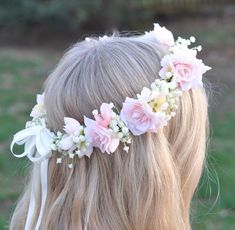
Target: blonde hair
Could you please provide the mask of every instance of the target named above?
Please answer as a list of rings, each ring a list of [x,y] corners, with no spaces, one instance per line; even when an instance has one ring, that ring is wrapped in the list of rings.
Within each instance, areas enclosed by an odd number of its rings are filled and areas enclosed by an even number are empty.
[[[162,229],[167,230],[190,230],[190,205],[192,197],[197,186],[202,172],[205,156],[207,116],[207,100],[204,88],[189,90],[181,96],[176,115],[167,126],[156,134],[150,133],[134,137],[128,154],[119,148],[111,155],[103,154],[96,148],[90,159],[86,157],[77,160],[74,169],[69,169],[66,163],[61,165],[56,164],[56,155],[49,160],[48,184],[48,195],[42,222],[41,229],[48,230],[93,229],[132,230]],[[166,51],[155,40],[147,39],[142,36],[122,37],[114,36],[110,38],[99,40],[83,41],[76,44],[66,53],[46,82],[45,89],[45,101],[49,128],[55,131],[63,129],[63,117],[67,116],[72,117],[83,123],[83,115],[90,117],[93,109],[97,108],[104,102],[113,102],[119,110],[126,97],[134,97],[145,86],[149,87],[152,82],[157,78],[160,67],[160,61]],[[15,230],[24,229],[31,190],[34,186],[37,196],[36,209],[34,213],[34,222],[30,229],[34,229],[40,208],[40,184],[39,175],[40,166],[36,164],[33,167],[30,182],[18,204],[12,217],[10,229]]]

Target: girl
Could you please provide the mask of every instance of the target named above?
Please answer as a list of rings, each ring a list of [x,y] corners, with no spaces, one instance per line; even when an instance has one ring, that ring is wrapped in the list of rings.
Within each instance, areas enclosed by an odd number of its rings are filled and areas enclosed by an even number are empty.
[[[34,163],[29,184],[19,201],[12,217],[10,229],[15,230],[30,229],[53,230],[96,230],[190,230],[190,204],[202,172],[205,156],[207,117],[207,100],[201,77],[210,68],[195,56],[201,47],[189,47],[196,40],[193,36],[188,40],[180,38],[175,40],[171,32],[155,23],[154,30],[138,36],[123,37],[117,36],[93,38],[88,38],[76,44],[68,50],[47,80],[45,86],[45,93],[37,96],[37,104],[31,112],[32,121],[26,123],[26,128],[15,135],[11,147],[13,152],[13,144],[25,144],[25,152],[16,157],[26,156]]]

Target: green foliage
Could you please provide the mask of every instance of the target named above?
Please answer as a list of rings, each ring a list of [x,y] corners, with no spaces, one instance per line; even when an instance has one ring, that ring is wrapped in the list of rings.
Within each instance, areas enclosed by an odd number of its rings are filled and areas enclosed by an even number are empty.
[[[35,92],[40,90],[42,83],[45,78],[40,77],[47,74],[46,73],[50,64],[51,56],[49,55],[48,60],[44,63],[44,57],[37,51],[36,55],[32,52],[22,51],[7,49],[8,50],[2,49],[0,55],[0,122],[1,126],[0,131],[0,183],[1,187],[0,192],[0,230],[8,229],[7,224],[15,202],[18,198],[20,193],[23,189],[24,184],[22,179],[24,178],[28,169],[28,164],[26,159],[15,159],[9,151],[9,147],[12,136],[15,132],[23,127],[25,122],[28,118],[28,114],[35,101]]]
[[[52,30],[59,29],[65,32],[82,30],[86,24],[86,28],[93,27],[93,30],[97,30],[97,26],[100,28],[108,27],[108,28],[122,24],[130,24],[136,16],[141,18],[144,16],[148,15],[148,11],[136,11],[136,3],[139,8],[142,5],[137,1],[131,0],[128,4],[123,0],[115,0],[111,1],[107,0],[37,0],[1,0],[0,5],[0,27],[7,29],[15,29],[20,32],[23,29],[28,28],[35,29],[35,25],[39,28],[42,27],[51,28]]]
[[[0,26],[6,27],[17,26],[29,26],[46,24],[48,23],[52,25],[70,29],[77,28],[93,14],[96,9],[100,8],[101,1],[93,0],[88,1],[86,0],[69,0],[23,0],[2,0],[0,4]]]
[[[219,2],[219,0],[207,1],[184,1],[174,0],[170,1],[158,0],[111,0],[113,1],[105,0],[0,0],[0,28],[14,30],[20,34],[21,34],[23,29],[34,29],[47,28],[47,32],[52,33],[56,30],[67,32],[76,32],[82,30],[92,29],[94,31],[104,29],[122,28],[124,24],[126,29],[138,23],[140,29],[144,23],[144,22],[152,20],[158,16],[164,15],[164,17],[180,14],[194,13],[202,11],[202,6],[214,2]],[[213,5],[213,9],[216,9],[215,5]]]

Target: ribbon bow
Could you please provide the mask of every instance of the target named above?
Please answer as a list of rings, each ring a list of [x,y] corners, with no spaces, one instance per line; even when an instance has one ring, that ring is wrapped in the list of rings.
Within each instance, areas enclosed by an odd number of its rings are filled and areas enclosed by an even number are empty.
[[[15,134],[12,142],[10,148],[14,156],[19,158],[27,156],[33,163],[40,163],[40,170],[41,192],[41,203],[40,210],[38,218],[35,229],[36,230],[40,228],[47,196],[47,178],[48,162],[48,158],[52,155],[51,146],[53,142],[55,136],[46,126],[46,120],[42,117],[36,117],[31,121],[26,124],[26,128],[20,131]],[[36,199],[35,190],[36,189],[32,188],[31,193],[28,211],[27,217],[24,230],[30,230],[30,228],[35,210]],[[13,148],[15,144],[20,145],[24,145],[24,152],[20,154],[14,154]]]
[[[27,156],[33,163],[40,162],[41,162],[51,156],[51,145],[53,142],[53,137],[54,137],[53,133],[49,131],[46,127],[45,122],[45,120],[41,118],[40,120],[40,124],[32,125],[34,126],[28,127],[26,125],[26,128],[16,133],[11,144],[11,152],[12,152],[14,156],[19,158]],[[23,145],[24,143],[24,152],[20,154],[15,154],[13,150],[13,148],[15,144],[19,145]]]

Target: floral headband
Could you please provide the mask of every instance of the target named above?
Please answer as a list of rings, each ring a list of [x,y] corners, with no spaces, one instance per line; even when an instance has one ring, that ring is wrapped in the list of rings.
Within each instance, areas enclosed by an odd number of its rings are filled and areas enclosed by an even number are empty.
[[[47,128],[46,111],[44,105],[44,94],[37,96],[37,102],[30,115],[34,119],[26,123],[26,128],[15,135],[11,147],[12,153],[14,144],[25,144],[25,149],[24,153],[14,156],[21,157],[26,156],[33,162],[41,161],[50,157],[54,151],[59,152],[60,156],[57,159],[57,163],[62,163],[64,157],[69,157],[69,168],[73,168],[73,160],[75,156],[81,157],[86,156],[90,157],[94,147],[99,148],[101,152],[109,154],[114,152],[122,143],[124,151],[128,152],[129,146],[131,143],[132,135],[137,136],[149,132],[157,132],[175,115],[178,99],[182,92],[198,87],[202,87],[202,75],[211,67],[204,65],[202,61],[196,57],[197,51],[201,51],[201,46],[189,48],[190,44],[195,42],[195,38],[191,37],[187,40],[179,37],[175,42],[171,32],[164,27],[160,27],[159,24],[154,24],[154,30],[145,33],[145,37],[153,37],[161,44],[169,48],[169,53],[162,58],[161,63],[161,67],[158,78],[151,84],[151,88],[144,87],[140,94],[133,98],[126,97],[120,112],[118,111],[113,103],[102,103],[99,110],[93,110],[94,120],[84,116],[84,126],[73,118],[67,117],[64,118],[64,133],[60,132],[54,133]],[[111,39],[105,35],[99,40]],[[86,41],[89,42],[93,39],[87,38]]]
[[[11,152],[17,157],[22,157],[27,156],[31,161],[40,163],[41,199],[40,211],[35,229],[39,230],[47,195],[47,180],[48,160],[55,152],[59,154],[57,161],[58,164],[62,163],[64,158],[69,158],[68,168],[73,168],[73,162],[76,156],[80,158],[84,156],[90,157],[94,148],[98,148],[103,153],[109,154],[114,152],[121,144],[124,151],[128,152],[133,136],[141,135],[147,132],[153,132],[157,133],[160,129],[167,125],[168,121],[174,116],[177,108],[179,98],[184,91],[203,86],[202,79],[202,75],[211,68],[204,65],[202,61],[196,57],[197,51],[201,51],[201,46],[189,48],[190,45],[195,42],[195,38],[185,39],[179,38],[175,41],[172,33],[164,27],[154,24],[154,30],[144,34],[143,38],[154,38],[156,42],[168,48],[169,53],[162,58],[161,63],[161,68],[156,80],[152,83],[150,88],[144,87],[140,93],[134,98],[126,97],[120,112],[113,103],[102,103],[99,109],[93,111],[93,119],[84,116],[84,125],[79,123],[76,119],[69,117],[64,118],[64,131],[55,133],[47,128],[47,121],[46,112],[44,104],[44,94],[37,96],[37,103],[34,107],[30,115],[33,119],[27,122],[25,128],[14,135],[11,145]],[[25,225],[25,230],[29,229],[34,214],[36,199],[34,188],[32,188],[27,217]],[[15,144],[24,145],[24,152],[18,155],[13,152],[13,148]],[[99,41],[89,38],[85,38],[86,42],[99,42]],[[98,39],[101,41],[113,38],[104,36]]]

